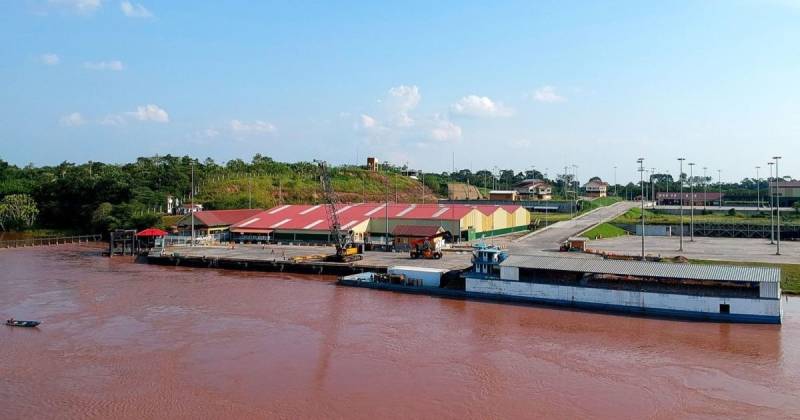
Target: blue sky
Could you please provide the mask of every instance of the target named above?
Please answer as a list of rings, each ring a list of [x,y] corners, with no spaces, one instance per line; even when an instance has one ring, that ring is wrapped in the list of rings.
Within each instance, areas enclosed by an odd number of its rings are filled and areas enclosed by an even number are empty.
[[[323,159],[339,163],[363,161],[367,155],[434,171],[450,170],[453,152],[457,167],[479,168],[548,169],[550,176],[568,164],[577,164],[579,178],[597,175],[610,180],[617,165],[619,181],[636,179],[636,157],[646,157],[646,166],[678,173],[677,157],[682,155],[728,180],[749,177],[774,154],[783,154],[783,172],[795,175],[800,149],[800,0],[755,1],[587,2],[361,2],[215,2],[75,0],[3,1],[0,17],[0,158],[20,165],[95,160],[125,162],[139,156],[171,153],[224,160],[262,154],[289,161]]]

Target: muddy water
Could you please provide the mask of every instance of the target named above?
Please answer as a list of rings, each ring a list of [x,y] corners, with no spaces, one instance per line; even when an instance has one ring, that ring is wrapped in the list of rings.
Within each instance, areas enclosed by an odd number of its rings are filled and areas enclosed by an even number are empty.
[[[0,326],[0,419],[67,418],[485,418],[558,417],[563,418],[800,417],[800,301],[789,300],[783,326],[692,323],[543,308],[433,298],[334,286],[332,278],[151,266],[100,257],[96,248],[0,250],[0,316],[43,320],[38,330]]]

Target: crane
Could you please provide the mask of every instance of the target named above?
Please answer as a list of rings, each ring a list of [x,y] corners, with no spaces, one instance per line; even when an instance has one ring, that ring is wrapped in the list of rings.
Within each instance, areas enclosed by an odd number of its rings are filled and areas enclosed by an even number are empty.
[[[353,238],[352,231],[342,230],[337,211],[337,206],[340,202],[338,196],[333,188],[328,166],[325,161],[315,160],[318,166],[319,176],[320,183],[322,187],[326,212],[330,229],[330,236],[336,248],[336,253],[326,259],[338,262],[347,262],[360,260],[359,249],[353,242]]]

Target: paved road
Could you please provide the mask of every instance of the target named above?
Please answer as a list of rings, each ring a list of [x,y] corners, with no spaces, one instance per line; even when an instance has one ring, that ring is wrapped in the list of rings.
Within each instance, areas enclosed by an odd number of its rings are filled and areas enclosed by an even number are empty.
[[[571,220],[559,222],[521,238],[510,245],[510,253],[514,255],[527,255],[544,251],[557,251],[560,245],[568,238],[576,235],[598,224],[611,220],[624,213],[631,208],[641,204],[636,202],[624,201],[610,206],[602,207],[596,210]]]
[[[681,255],[691,259],[701,259],[727,261],[762,262],[771,263],[800,263],[800,242],[792,241],[782,241],[781,246],[782,256],[775,255],[776,250],[775,246],[769,244],[769,240],[757,239],[696,237],[694,242],[684,239],[684,252],[678,252],[679,242],[679,237],[646,237],[645,250],[647,254],[669,257]],[[641,251],[641,237],[632,235],[592,241],[586,246],[592,249],[630,255],[639,255]]]

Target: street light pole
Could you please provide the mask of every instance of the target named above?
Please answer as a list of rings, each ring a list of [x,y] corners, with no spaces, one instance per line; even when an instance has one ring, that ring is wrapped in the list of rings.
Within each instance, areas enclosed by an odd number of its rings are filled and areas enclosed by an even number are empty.
[[[191,166],[191,189],[190,193],[191,201],[190,207],[191,219],[191,246],[194,246],[195,242],[195,228],[194,205],[194,161],[192,161]]]
[[[651,191],[651,200],[654,202],[653,207],[655,210],[656,200],[656,183],[657,181],[655,177],[656,173],[656,169],[655,168],[651,168],[651,173],[650,177],[651,187],[650,185]]]
[[[775,179],[776,185],[775,189],[777,210],[776,213],[776,245],[777,243],[776,255],[781,255],[780,252],[780,206],[781,204],[780,199],[779,174],[779,161],[781,158],[781,156],[774,156],[773,158],[775,161]]]
[[[644,202],[646,198],[644,191],[644,187],[643,174],[645,170],[643,166],[644,158],[639,158],[636,162],[640,164],[639,170],[640,174],[641,194],[641,221],[642,225],[641,240],[641,257],[643,261],[645,258],[645,223]]]
[[[722,193],[721,174],[721,169],[718,169],[718,180],[720,197],[719,198],[719,207],[721,210],[722,206]]]
[[[614,166],[614,180],[615,192],[615,196],[618,196],[618,192],[617,175],[617,166]]]
[[[679,184],[680,190],[679,194],[680,206],[680,234],[679,251],[683,252],[683,242],[684,230],[683,219],[684,213],[683,204],[684,200],[683,193],[683,178],[682,180],[683,172],[683,163],[686,158],[678,158],[680,163],[679,180]]]
[[[694,242],[694,198],[695,200],[693,189],[694,185],[693,184],[693,167],[696,163],[691,162],[689,163],[690,169],[690,177],[689,175],[690,190],[690,242]]]
[[[768,191],[770,210],[771,225],[771,229],[770,244],[774,244],[774,212],[773,203],[772,186],[769,180],[770,179],[773,179],[773,170],[774,162],[768,162],[770,170],[770,178],[768,179]]]
[[[703,202],[704,204],[703,209],[705,215],[707,208],[707,196],[708,190],[707,185],[708,187],[707,176],[707,167],[703,166],[703,180],[704,194],[704,198]]]
[[[758,212],[760,209],[760,181],[759,172],[760,166],[755,166],[757,177],[756,175],[757,195],[757,199],[756,208]]]

